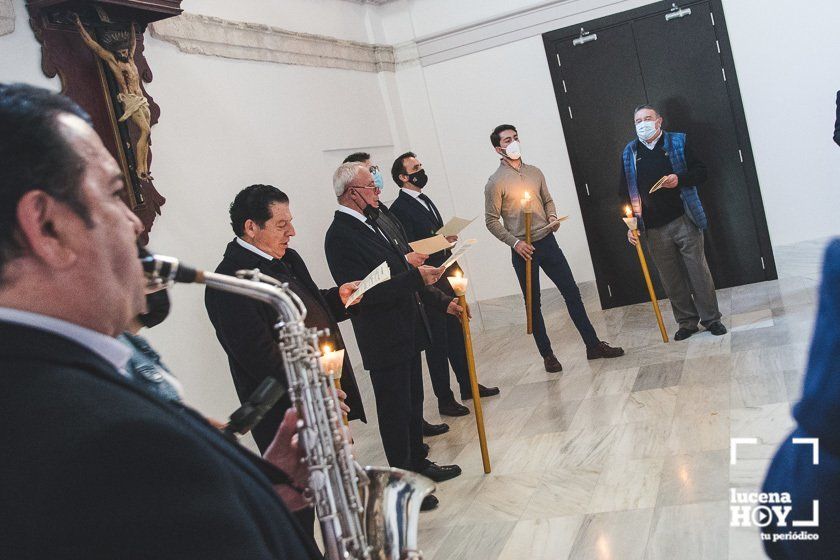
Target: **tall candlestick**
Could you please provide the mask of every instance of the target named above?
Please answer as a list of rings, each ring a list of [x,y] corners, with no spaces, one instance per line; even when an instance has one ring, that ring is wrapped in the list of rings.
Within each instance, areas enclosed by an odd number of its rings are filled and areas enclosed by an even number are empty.
[[[325,373],[333,382],[337,390],[341,390],[341,383],[340,381],[342,373],[345,350],[343,349],[332,351],[330,345],[325,344],[322,349],[322,355],[320,359],[321,366]],[[342,411],[340,411],[344,426],[349,424],[346,414]]]
[[[532,263],[531,259],[526,259],[526,315],[526,334],[533,334],[533,316],[532,312],[533,302],[532,279]],[[531,236],[532,220],[533,211],[531,205],[531,198],[530,193],[526,191],[521,201],[525,219],[525,234],[526,238],[525,242],[530,245],[532,240]]]
[[[447,278],[458,298],[458,302],[461,308],[461,322],[463,331],[470,382],[471,391],[475,408],[475,415],[484,471],[488,475],[491,471],[491,467],[484,425],[483,411],[480,397],[471,338],[470,321],[467,311],[467,305],[465,295],[468,280],[458,271],[455,276]]]
[[[636,241],[635,246],[654,311],[664,344],[669,341],[653,285],[651,280],[649,271],[642,247],[638,227],[638,219],[634,217],[631,208],[625,205],[625,216],[623,220],[628,227]]]

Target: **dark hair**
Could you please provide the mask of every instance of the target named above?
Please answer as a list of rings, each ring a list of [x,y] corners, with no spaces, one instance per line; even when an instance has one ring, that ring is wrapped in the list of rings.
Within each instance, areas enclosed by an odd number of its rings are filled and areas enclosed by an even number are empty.
[[[365,152],[356,152],[351,154],[346,157],[342,163],[346,163],[353,162],[363,163],[371,158],[370,154]]]
[[[402,187],[403,182],[399,178],[399,174],[408,174],[404,164],[404,159],[412,157],[416,157],[416,154],[410,151],[409,151],[397,157],[393,163],[391,170],[391,176],[394,181],[398,186]]]
[[[653,106],[649,104],[642,104],[637,106],[636,106],[633,112],[634,117],[636,115],[635,114],[642,110],[647,109],[654,111],[657,115],[658,116],[660,115],[659,111]]]
[[[287,195],[272,185],[255,184],[247,187],[240,191],[236,196],[230,207],[231,226],[238,237],[243,235],[245,222],[250,219],[256,223],[262,228],[267,220],[271,219],[272,215],[269,206],[274,203],[288,204],[289,200]]]
[[[24,84],[0,84],[0,174],[0,273],[7,262],[21,255],[23,250],[16,238],[18,205],[24,194],[37,189],[66,204],[90,226],[90,216],[80,194],[80,182],[84,169],[83,159],[66,139],[57,123],[58,116],[65,113],[77,116],[91,125],[90,117],[75,103],[68,98],[44,89]]]
[[[501,124],[494,129],[490,136],[490,140],[493,147],[500,147],[501,139],[500,135],[503,131],[508,130],[512,130],[518,134],[517,128],[513,125],[507,124]]]

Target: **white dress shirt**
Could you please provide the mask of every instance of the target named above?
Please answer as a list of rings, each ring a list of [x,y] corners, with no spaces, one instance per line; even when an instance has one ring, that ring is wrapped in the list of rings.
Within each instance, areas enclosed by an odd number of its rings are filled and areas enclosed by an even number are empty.
[[[24,325],[64,337],[81,345],[98,355],[111,364],[123,375],[127,375],[126,366],[133,351],[115,338],[64,320],[36,313],[4,307],[0,307],[0,321]]]
[[[418,197],[422,194],[421,192],[406,188],[401,188],[402,191],[411,196],[425,207],[434,215],[436,215],[434,211],[428,203]]]
[[[251,244],[238,237],[237,236],[236,240],[239,245],[244,248],[270,261],[274,259],[274,257]]]

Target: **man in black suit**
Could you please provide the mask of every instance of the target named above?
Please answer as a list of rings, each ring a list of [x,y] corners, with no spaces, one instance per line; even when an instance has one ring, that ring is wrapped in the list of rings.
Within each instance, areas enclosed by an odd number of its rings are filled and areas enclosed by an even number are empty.
[[[378,201],[377,212],[371,215],[371,219],[375,222],[375,226],[383,231],[391,244],[399,251],[405,254],[405,258],[412,266],[417,267],[425,263],[429,256],[415,252],[410,248],[406,233],[398,218],[389,209],[383,202]],[[383,178],[378,166],[373,164],[370,154],[365,152],[356,152],[349,155],[344,159],[343,163],[358,162],[369,170],[380,193],[384,186]],[[423,418],[423,436],[435,436],[443,434],[449,431],[449,425],[445,423],[435,424],[428,422]],[[469,409],[455,403],[467,412],[461,414],[469,414]],[[424,318],[427,328],[431,329],[431,323]],[[429,336],[433,338],[431,330],[429,330]],[[447,388],[448,386],[448,371],[447,373]]]
[[[288,246],[295,233],[289,200],[286,194],[271,185],[251,185],[238,193],[230,207],[231,225],[236,236],[227,246],[222,260],[215,272],[234,276],[238,270],[258,269],[263,273],[289,285],[302,301],[307,309],[305,324],[309,328],[329,329],[330,335],[319,341],[335,349],[345,349],[337,323],[349,317],[345,303],[359,282],[349,282],[339,287],[321,290],[316,286],[301,256]],[[218,338],[228,357],[229,365],[238,397],[243,404],[266,377],[273,377],[286,384],[286,375],[274,328],[277,318],[277,312],[269,305],[249,297],[207,288],[205,292],[205,306]],[[266,413],[261,422],[253,428],[252,434],[261,452],[265,453],[291,403],[287,395]],[[341,383],[347,396],[345,402],[349,407],[348,419],[366,419],[349,357],[345,352]],[[314,537],[314,509],[308,507],[296,514],[302,526]]]
[[[450,416],[461,416],[469,414],[469,409],[456,401],[449,382],[449,364],[451,364],[458,383],[462,400],[472,398],[462,327],[456,317],[429,310],[428,317],[432,335],[431,345],[426,349],[426,360],[440,414]],[[398,196],[391,206],[391,212],[400,220],[409,242],[432,237],[444,224],[442,217],[434,203],[422,190],[426,186],[428,178],[422,164],[413,152],[407,152],[397,157],[392,166],[391,173],[394,182],[401,188]],[[452,297],[456,297],[446,277],[460,269],[454,264],[434,286]],[[441,266],[449,256],[449,251],[442,251],[429,256],[427,263],[432,266]],[[479,385],[479,396],[484,397],[500,394],[498,387],[486,387]],[[446,238],[451,242],[457,241],[457,235]]]
[[[124,186],[121,170],[91,127],[89,117],[70,100],[42,89],[19,85],[0,85],[0,266],[0,420],[7,428],[0,435],[0,547],[5,558],[231,559],[236,558],[314,559],[319,558],[278,494],[295,508],[304,504],[294,487],[306,482],[291,443],[296,418],[290,413],[271,457],[294,476],[290,477],[229,441],[193,411],[179,404],[163,401],[129,378],[125,369],[131,350],[114,338],[144,309],[144,282],[134,243],[143,226],[121,199]],[[290,484],[273,487],[267,475]]]
[[[365,276],[385,261],[391,271],[391,279],[367,291],[351,319],[365,368],[369,370],[376,400],[379,428],[386,456],[391,466],[416,471],[439,482],[459,475],[461,470],[457,465],[439,466],[427,459],[422,439],[423,386],[420,353],[428,345],[428,336],[424,321],[423,302],[443,312],[461,313],[456,300],[429,286],[439,279],[444,269],[426,266],[412,267],[387,226],[383,230],[374,219],[377,212],[379,190],[369,170],[359,163],[343,163],[334,174],[333,185],[340,206],[325,238],[325,251],[331,273],[338,283]],[[436,498],[424,500],[425,510],[436,506]]]

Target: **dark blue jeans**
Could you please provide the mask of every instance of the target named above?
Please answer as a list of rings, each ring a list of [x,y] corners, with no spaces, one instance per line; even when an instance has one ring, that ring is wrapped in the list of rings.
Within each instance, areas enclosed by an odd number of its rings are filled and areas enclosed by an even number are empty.
[[[532,257],[532,295],[533,335],[540,354],[544,357],[553,354],[541,310],[539,269],[542,269],[558,288],[565,301],[570,317],[587,347],[595,346],[599,341],[593,326],[589,320],[579,291],[568,263],[553,234],[533,243],[535,251]],[[512,262],[524,297],[526,282],[526,261],[512,249]]]

